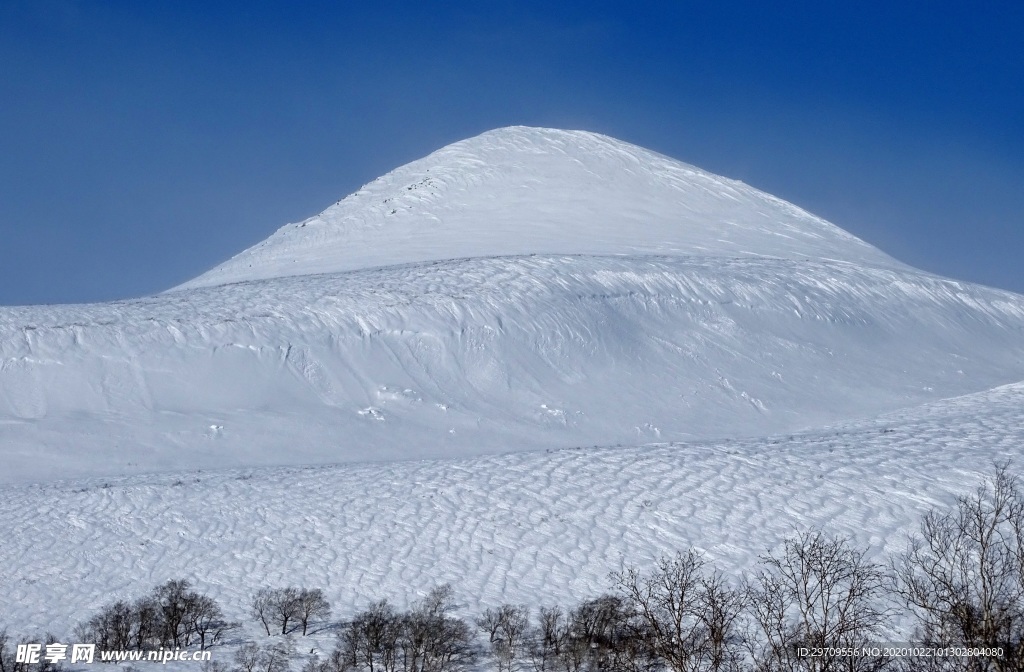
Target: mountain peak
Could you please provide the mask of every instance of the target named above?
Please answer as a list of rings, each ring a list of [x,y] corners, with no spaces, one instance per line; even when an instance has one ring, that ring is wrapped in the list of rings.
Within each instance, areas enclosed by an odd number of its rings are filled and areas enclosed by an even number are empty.
[[[885,267],[899,266],[898,262],[839,228],[795,206],[735,180],[724,178],[643,148],[593,132],[514,126],[492,130],[447,146],[376,179],[310,219],[283,227],[270,237],[184,285],[180,289],[278,277],[344,271],[455,258],[544,254],[704,256],[750,256],[827,259]]]

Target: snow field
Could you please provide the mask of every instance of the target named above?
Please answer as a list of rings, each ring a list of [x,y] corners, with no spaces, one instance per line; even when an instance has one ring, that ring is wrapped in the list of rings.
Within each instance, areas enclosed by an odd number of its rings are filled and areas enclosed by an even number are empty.
[[[752,569],[759,555],[799,528],[821,527],[832,534],[847,535],[878,559],[900,548],[927,508],[951,505],[953,495],[974,489],[998,459],[1024,463],[1024,383],[851,424],[793,435],[630,448],[594,448],[445,460],[200,472],[6,486],[0,489],[0,590],[3,620],[22,631],[64,633],[115,598],[135,598],[170,578],[187,578],[222,604],[229,618],[243,620],[252,636],[258,632],[246,615],[251,594],[259,587],[293,585],[323,588],[339,619],[386,597],[402,608],[438,583],[452,582],[467,617],[505,601],[531,605],[570,604],[609,588],[608,573],[629,564],[648,567],[657,556],[693,545],[726,574]]]

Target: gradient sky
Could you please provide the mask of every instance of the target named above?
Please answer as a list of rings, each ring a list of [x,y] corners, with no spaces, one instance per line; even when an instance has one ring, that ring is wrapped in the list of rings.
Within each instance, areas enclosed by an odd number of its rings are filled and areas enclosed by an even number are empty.
[[[456,140],[512,123],[593,130],[641,145],[776,194],[828,219],[907,263],[937,273],[1024,293],[1024,2],[859,2],[464,2],[76,2],[68,0],[0,1],[0,305],[97,301],[155,293],[189,279],[290,223],[309,217],[381,174]]]

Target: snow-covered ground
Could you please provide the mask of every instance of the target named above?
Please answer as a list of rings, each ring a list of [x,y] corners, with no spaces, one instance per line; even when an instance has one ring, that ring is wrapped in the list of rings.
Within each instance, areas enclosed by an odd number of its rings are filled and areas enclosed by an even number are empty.
[[[249,595],[262,586],[323,587],[342,618],[375,597],[407,602],[438,582],[453,582],[467,613],[504,601],[538,604],[576,601],[606,588],[608,572],[692,545],[728,571],[751,569],[758,555],[797,528],[821,525],[881,554],[898,548],[925,510],[975,486],[996,460],[1024,458],[1024,296],[920,273],[815,216],[740,183],[597,134],[516,127],[470,138],[396,170],[309,220],[291,225],[197,279],[157,296],[98,305],[0,307],[0,623],[65,636],[76,623],[117,597],[132,598],[171,578],[188,578],[221,602],[231,618],[245,620]]]
[[[419,597],[435,583],[452,581],[467,616],[505,601],[537,605],[574,602],[608,588],[608,574],[627,562],[646,567],[658,555],[695,545],[726,572],[750,569],[759,555],[796,529],[816,525],[870,547],[875,560],[900,547],[929,506],[950,506],[953,495],[974,489],[996,460],[1024,458],[1024,383],[859,422],[795,435],[629,448],[588,448],[444,460],[200,472],[4,486],[0,491],[0,593],[4,600],[0,615],[23,631],[64,633],[114,598],[135,598],[168,579],[186,577],[220,601],[230,617],[245,621],[256,636],[246,608],[253,592],[262,586],[322,587],[340,619],[384,596],[401,605]]]

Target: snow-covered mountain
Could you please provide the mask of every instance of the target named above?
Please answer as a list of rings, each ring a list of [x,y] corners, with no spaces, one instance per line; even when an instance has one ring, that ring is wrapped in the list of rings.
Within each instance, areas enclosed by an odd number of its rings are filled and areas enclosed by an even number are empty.
[[[286,226],[270,238],[181,287],[156,297],[105,304],[0,309],[0,482],[161,470],[441,457],[574,446],[763,435],[869,416],[1024,379],[1024,296],[949,280],[911,269],[829,223],[762,192],[613,139],[587,133],[510,127],[462,141],[384,176],[310,220]]]
[[[386,174],[312,218],[283,227],[271,237],[181,287],[188,288],[275,277],[334,272],[448,259],[536,254],[713,256],[724,257],[750,256],[843,261],[874,266],[905,268],[895,260],[837,227],[771,195],[639,147],[594,133],[510,126],[450,145]]]

